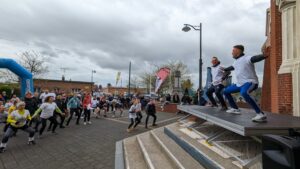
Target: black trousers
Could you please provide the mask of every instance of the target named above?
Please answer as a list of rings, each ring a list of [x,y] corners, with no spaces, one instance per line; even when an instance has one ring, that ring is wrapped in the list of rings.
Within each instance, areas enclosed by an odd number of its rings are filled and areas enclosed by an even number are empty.
[[[129,130],[134,124],[134,118],[130,118],[131,122],[128,127]]]
[[[137,113],[137,118],[135,119],[135,123],[134,127],[135,129],[137,125],[141,123],[141,121],[142,117],[143,117],[141,112],[137,112],[136,115]]]
[[[52,116],[48,118],[41,118],[41,122],[42,126],[39,132],[40,135],[42,135],[45,128],[46,128],[47,124],[47,120],[48,120],[52,123],[53,123],[52,133],[53,131],[54,133],[56,128],[58,124],[58,123],[55,117],[53,116]]]
[[[214,85],[210,85],[212,86],[207,90],[206,94],[212,104],[212,105],[217,106],[217,104],[213,96],[213,94],[214,92],[217,97],[222,106],[223,107],[227,107],[225,101],[221,92],[223,91],[221,90],[225,87],[221,84],[215,86]]]
[[[147,115],[145,123],[145,127],[147,128],[149,117],[152,116],[153,117],[153,121],[152,125],[156,125],[155,124],[157,118],[155,114],[154,113],[151,113],[147,114]]]
[[[82,109],[76,108],[71,108],[70,111],[70,116],[67,121],[67,124],[66,125],[68,126],[70,122],[73,117],[74,113],[77,115],[76,125],[77,124],[79,124],[79,122],[81,115],[81,111],[80,110]]]
[[[60,127],[63,127],[63,124],[65,120],[65,116],[62,115],[58,113],[56,113],[55,112],[54,117],[56,120],[58,115],[60,118],[60,124],[59,122]],[[50,124],[48,128],[48,130],[52,130],[51,129],[53,125],[53,124],[51,121]]]
[[[84,122],[85,122],[87,121],[85,120],[90,121],[91,111],[89,109],[85,108],[84,111]]]

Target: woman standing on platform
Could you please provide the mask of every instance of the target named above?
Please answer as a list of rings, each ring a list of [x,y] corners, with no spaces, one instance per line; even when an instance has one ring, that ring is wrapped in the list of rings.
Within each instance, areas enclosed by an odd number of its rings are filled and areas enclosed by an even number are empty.
[[[40,113],[40,115],[42,126],[39,132],[39,136],[41,136],[42,135],[44,130],[47,125],[47,120],[48,120],[52,123],[53,123],[52,133],[55,134],[56,134],[55,130],[58,124],[58,123],[55,116],[54,115],[54,111],[55,111],[63,116],[65,115],[58,107],[54,101],[54,100],[53,96],[46,95],[44,102],[35,113],[33,116],[33,118],[37,117]]]

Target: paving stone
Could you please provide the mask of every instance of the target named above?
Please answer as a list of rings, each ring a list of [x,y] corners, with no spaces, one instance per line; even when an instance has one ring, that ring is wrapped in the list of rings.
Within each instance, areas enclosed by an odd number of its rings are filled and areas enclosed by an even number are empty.
[[[142,125],[138,127],[133,133],[127,133],[126,130],[129,123],[127,111],[122,118],[102,118],[98,119],[92,118],[92,125],[88,125],[84,126],[81,120],[81,125],[75,125],[74,119],[70,124],[70,126],[64,129],[57,128],[58,135],[54,135],[49,132],[45,132],[42,139],[36,139],[37,144],[33,146],[27,146],[27,134],[22,131],[18,131],[17,136],[10,139],[5,153],[0,154],[0,169],[41,169],[39,168],[48,169],[67,169],[82,168],[109,169],[114,168],[115,148],[115,143],[118,141],[131,136],[147,131],[149,131],[144,128],[145,114],[142,120]],[[175,117],[182,117],[171,113],[157,113],[159,126],[165,125],[176,121]],[[161,123],[160,122],[169,119],[171,120]],[[1,132],[0,137],[3,137]],[[0,126],[1,129],[4,126]],[[150,121],[152,124],[152,119]]]

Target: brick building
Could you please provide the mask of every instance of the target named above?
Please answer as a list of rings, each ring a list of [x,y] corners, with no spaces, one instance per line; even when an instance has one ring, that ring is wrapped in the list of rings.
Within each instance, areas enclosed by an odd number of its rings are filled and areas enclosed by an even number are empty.
[[[126,87],[118,87],[108,86],[104,88],[101,90],[105,93],[108,93],[118,95],[122,95],[128,93],[128,88]],[[147,89],[145,88],[131,88],[131,93],[138,94],[143,94],[147,92]]]
[[[271,6],[267,11],[267,16],[266,33],[267,39],[265,45],[270,48],[270,56],[265,62],[263,83],[262,90],[262,98],[261,105],[264,110],[284,114],[288,114],[296,116],[300,116],[300,91],[299,87],[300,81],[300,1],[292,0],[271,0]]]
[[[91,91],[92,86],[94,89],[94,83],[90,82],[76,81],[55,80],[47,79],[34,79],[34,87],[35,91],[39,92],[44,89],[49,89],[47,90],[53,91],[51,90],[58,92],[64,91],[68,93],[72,92],[87,91]]]

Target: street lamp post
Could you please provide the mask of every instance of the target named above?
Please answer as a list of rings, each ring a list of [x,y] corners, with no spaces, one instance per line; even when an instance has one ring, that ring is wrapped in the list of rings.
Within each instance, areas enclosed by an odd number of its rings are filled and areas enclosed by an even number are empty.
[[[200,52],[199,63],[199,85],[198,100],[198,104],[200,104],[200,102],[201,94],[200,94],[202,90],[202,63],[203,65],[202,58],[202,24],[201,22],[199,26],[195,26],[188,24],[184,24],[184,28],[183,26],[182,31],[187,32],[191,30],[192,27],[195,30],[200,32],[200,39],[199,48]]]
[[[130,95],[131,91],[131,62],[130,60],[129,67],[129,77],[128,90],[128,95],[131,99],[131,93]]]

